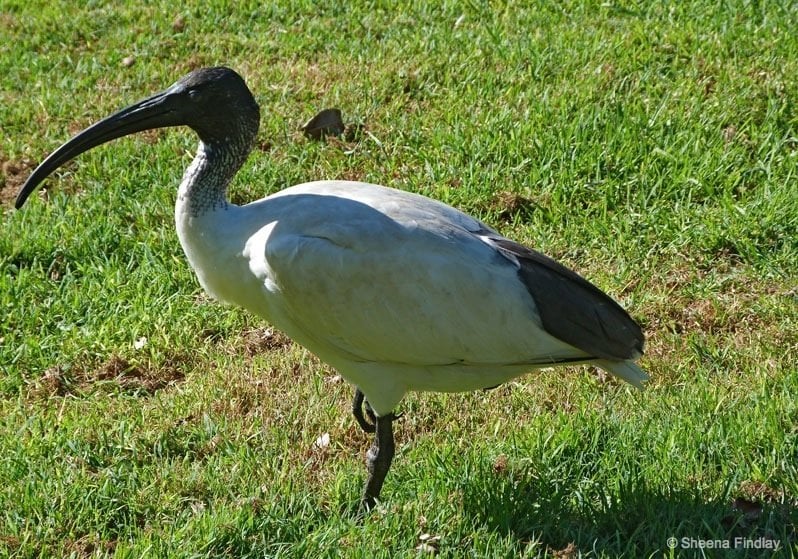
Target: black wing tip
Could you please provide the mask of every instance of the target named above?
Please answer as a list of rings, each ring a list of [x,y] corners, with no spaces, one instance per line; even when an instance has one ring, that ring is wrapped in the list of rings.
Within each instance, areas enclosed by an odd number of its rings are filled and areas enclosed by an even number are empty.
[[[615,304],[612,306],[614,318],[620,322],[617,326],[616,330],[617,334],[614,337],[611,333],[606,332],[607,336],[616,340],[619,344],[623,344],[628,348],[625,355],[618,355],[616,358],[627,360],[636,360],[644,354],[645,339],[645,335],[641,326],[628,312],[609,296],[604,295]]]
[[[535,303],[543,328],[551,335],[597,358],[621,361],[638,359],[643,353],[645,338],[641,327],[618,302],[582,276],[548,256],[500,236],[491,236],[491,240],[505,258],[519,262],[518,276]]]

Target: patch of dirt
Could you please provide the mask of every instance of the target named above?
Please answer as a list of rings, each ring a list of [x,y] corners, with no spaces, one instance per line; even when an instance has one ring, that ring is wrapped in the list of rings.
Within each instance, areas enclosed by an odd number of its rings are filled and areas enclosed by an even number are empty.
[[[338,178],[341,180],[367,182],[367,179],[365,171],[361,169],[351,168],[343,171]]]
[[[302,366],[298,363],[292,363],[290,371],[278,366],[263,369],[253,366],[228,377],[225,386],[225,397],[214,401],[211,408],[215,414],[231,417],[248,417],[257,416],[262,418],[265,427],[275,422],[280,423],[292,416],[296,403],[295,399],[286,396],[297,381],[296,377],[302,375]]]
[[[109,359],[94,367],[79,365],[70,369],[60,366],[51,367],[38,379],[31,383],[28,390],[28,397],[35,399],[45,399],[70,395],[80,396],[102,388],[118,389],[126,393],[137,394],[148,396],[184,380],[184,375],[181,369],[186,359],[175,356],[159,364],[135,364],[118,355],[112,355]]]
[[[0,205],[9,206],[13,205],[18,193],[19,189],[35,167],[35,163],[29,159],[13,160],[7,159],[4,155],[0,154],[0,168],[2,172],[0,187]]]
[[[682,333],[686,331],[693,331],[698,330],[706,332],[711,332],[719,329],[721,325],[716,308],[716,303],[708,299],[703,299],[686,302],[679,311],[678,309],[674,314],[673,330],[677,333]]]
[[[508,459],[505,454],[501,454],[497,456],[492,466],[493,472],[498,475],[503,474],[507,471],[508,465]]]
[[[508,191],[502,191],[495,194],[488,205],[489,210],[496,213],[499,220],[504,221],[510,221],[517,215],[523,216],[531,214],[539,204],[532,198],[526,197],[514,192]]]
[[[149,145],[153,145],[159,142],[162,138],[166,137],[169,132],[166,128],[157,128],[143,131],[138,133],[136,137],[141,139],[145,143]]]
[[[203,330],[197,335],[204,344],[209,342],[220,345],[225,352],[232,355],[238,355],[242,354],[250,358],[263,353],[285,349],[292,346],[293,341],[281,332],[271,327],[262,327],[260,328],[247,328],[241,331],[239,335],[228,335],[218,330],[211,328]]]
[[[0,535],[0,548],[6,548],[9,550],[13,551],[21,547],[21,543],[18,537],[10,536],[6,536]]]
[[[179,33],[185,30],[186,25],[186,21],[184,16],[178,13],[173,20],[171,25],[172,29],[175,33]]]
[[[175,64],[175,74],[177,75],[187,73],[203,67],[211,66],[213,65],[213,61],[203,54],[195,53],[187,58],[181,60]],[[242,74],[246,76],[246,73]]]
[[[66,542],[67,549],[79,557],[105,556],[113,553],[116,547],[117,543],[113,541],[109,541],[99,540],[89,536],[85,536],[80,539]]]
[[[648,274],[637,274],[640,282],[632,287],[639,298],[634,307],[628,309],[644,328],[646,336],[644,367],[670,369],[672,365],[695,359],[707,359],[719,367],[732,371],[761,351],[768,355],[767,347],[795,347],[796,338],[782,309],[793,303],[792,286],[783,278],[766,277],[730,256],[726,257],[704,254],[674,254],[672,258],[665,258],[654,265]],[[785,362],[774,355],[755,365],[762,370],[777,371]],[[717,354],[701,356],[703,344],[718,348]]]
[[[12,14],[3,12],[5,13],[0,13],[0,26],[1,26],[9,30],[17,30],[19,26],[18,20],[19,19]]]
[[[26,397],[31,400],[47,400],[54,397],[62,397],[67,395],[80,393],[78,385],[73,375],[64,367],[57,365],[46,369],[41,377],[29,382],[26,392]]]
[[[576,545],[572,541],[564,548],[559,550],[549,549],[552,557],[567,559],[571,559],[580,555],[579,551]]]
[[[760,279],[746,276],[743,272],[732,267],[725,269],[720,265],[714,271],[704,270],[697,266],[689,268],[679,268],[668,271],[660,281],[647,287],[649,293],[654,294],[659,291],[660,304],[650,304],[646,309],[648,329],[665,329],[678,334],[689,332],[702,332],[710,334],[734,333],[741,329],[747,331],[764,327],[765,320],[756,302],[765,295],[785,295],[778,285]]]
[[[270,328],[259,328],[246,330],[242,333],[243,349],[247,356],[252,357],[261,353],[288,348],[293,344],[292,340],[279,331],[269,327]]]
[[[261,375],[253,374],[238,375],[231,379],[225,390],[225,398],[215,400],[212,404],[212,413],[228,417],[248,417],[261,414],[263,404],[270,401],[273,396],[271,378],[278,374],[277,368],[272,368],[270,372],[265,372]]]
[[[171,359],[157,368],[136,365],[117,355],[114,355],[95,370],[85,375],[85,382],[90,385],[94,380],[101,381],[115,381],[125,392],[142,392],[149,395],[183,380],[184,376],[179,367],[182,359]]]
[[[783,489],[778,489],[771,487],[764,483],[751,481],[745,481],[740,485],[739,492],[744,499],[769,503],[781,502],[784,495]]]

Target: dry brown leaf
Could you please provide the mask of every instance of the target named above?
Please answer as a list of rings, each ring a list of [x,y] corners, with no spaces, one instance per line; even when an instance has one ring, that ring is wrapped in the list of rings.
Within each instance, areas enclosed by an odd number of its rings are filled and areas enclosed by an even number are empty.
[[[329,108],[321,111],[301,127],[306,137],[317,140],[322,139],[327,135],[336,136],[343,134],[345,127],[340,109],[334,108]]]

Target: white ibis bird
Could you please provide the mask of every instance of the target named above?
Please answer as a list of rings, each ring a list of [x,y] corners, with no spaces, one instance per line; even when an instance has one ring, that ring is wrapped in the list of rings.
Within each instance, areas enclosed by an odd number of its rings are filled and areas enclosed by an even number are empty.
[[[243,307],[267,320],[333,367],[356,388],[352,411],[360,427],[376,436],[367,454],[368,477],[360,504],[367,510],[375,504],[394,455],[393,425],[395,406],[408,391],[466,391],[495,386],[534,369],[589,362],[639,387],[649,377],[633,362],[642,355],[644,337],[640,327],[615,301],[580,276],[546,256],[507,239],[483,223],[447,205],[419,195],[372,184],[334,180],[302,183],[242,207],[229,203],[225,193],[232,178],[248,157],[259,127],[259,107],[243,79],[231,69],[218,67],[193,71],[162,92],[119,111],[76,135],[45,159],[22,186],[15,204],[20,209],[33,190],[59,166],[89,149],[122,136],[149,129],[186,125],[199,135],[199,147],[179,186],[175,211],[177,233],[183,249],[203,288],[216,299]]]

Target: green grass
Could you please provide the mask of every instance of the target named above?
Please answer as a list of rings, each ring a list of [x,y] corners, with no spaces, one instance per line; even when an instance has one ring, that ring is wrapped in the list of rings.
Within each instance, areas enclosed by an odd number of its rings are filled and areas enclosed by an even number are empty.
[[[133,2],[126,5],[6,0],[0,9],[0,386],[0,556],[27,557],[416,557],[424,534],[434,535],[438,557],[693,557],[701,550],[667,549],[667,538],[780,540],[782,557],[798,556],[798,404],[798,10],[791,2],[562,2],[526,7],[473,1],[422,7],[366,2],[197,3]],[[397,427],[397,456],[383,491],[384,504],[362,522],[351,515],[364,475],[363,457],[368,441],[349,416],[350,388],[327,367],[241,310],[220,306],[203,295],[180,250],[171,219],[175,187],[197,141],[186,129],[137,136],[91,151],[63,169],[18,213],[11,208],[13,195],[32,167],[80,128],[170,84],[194,66],[227,64],[244,75],[263,109],[260,144],[230,191],[235,202],[249,201],[307,179],[334,178],[365,180],[417,192],[454,204],[573,267],[620,300],[645,327],[648,343],[643,365],[653,377],[648,390],[640,394],[583,368],[543,371],[483,394],[411,394]],[[298,132],[299,124],[330,105],[342,108],[346,121],[364,126],[354,138],[312,143]],[[704,550],[706,556],[757,556],[755,549]],[[330,447],[313,448],[322,433],[330,433]]]

